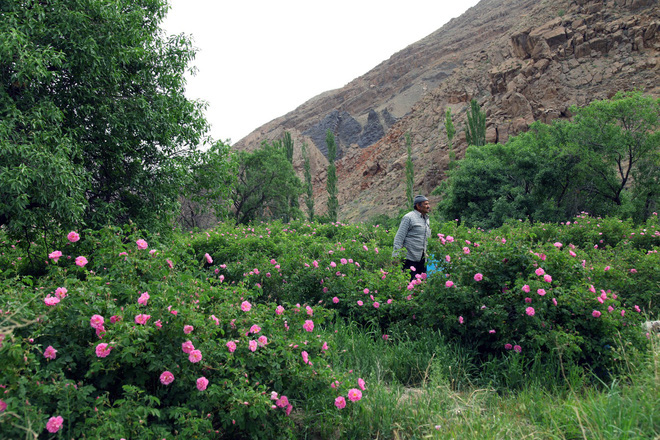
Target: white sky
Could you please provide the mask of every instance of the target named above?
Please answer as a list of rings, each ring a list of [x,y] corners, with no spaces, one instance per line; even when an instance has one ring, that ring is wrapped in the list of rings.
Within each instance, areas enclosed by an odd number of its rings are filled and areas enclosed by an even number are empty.
[[[208,103],[207,116],[213,138],[236,142],[260,126],[292,110],[322,92],[342,87],[352,80],[364,74],[395,53],[423,38],[476,4],[479,0],[338,0],[323,2],[308,0],[169,0],[171,8],[162,27],[167,34],[185,33],[192,36],[198,51],[193,64],[198,70],[196,76],[188,78],[186,95],[191,99],[201,99]]]

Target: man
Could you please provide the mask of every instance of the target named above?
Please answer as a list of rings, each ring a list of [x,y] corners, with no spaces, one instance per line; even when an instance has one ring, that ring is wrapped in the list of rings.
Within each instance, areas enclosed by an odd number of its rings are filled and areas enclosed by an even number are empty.
[[[428,199],[422,195],[417,195],[413,200],[414,210],[406,214],[402,219],[394,240],[393,251],[392,257],[397,259],[402,252],[402,248],[406,248],[406,257],[404,265],[404,269],[410,270],[411,274],[411,280],[413,280],[416,274],[426,273],[426,252],[428,239],[431,235],[429,218],[430,206]]]

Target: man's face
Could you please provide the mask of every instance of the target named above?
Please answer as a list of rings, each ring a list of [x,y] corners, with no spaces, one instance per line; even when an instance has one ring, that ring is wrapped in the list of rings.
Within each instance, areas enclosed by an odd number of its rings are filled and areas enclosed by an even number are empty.
[[[423,201],[425,202],[418,203],[417,206],[418,211],[422,214],[428,214],[430,211],[431,210],[429,201]]]

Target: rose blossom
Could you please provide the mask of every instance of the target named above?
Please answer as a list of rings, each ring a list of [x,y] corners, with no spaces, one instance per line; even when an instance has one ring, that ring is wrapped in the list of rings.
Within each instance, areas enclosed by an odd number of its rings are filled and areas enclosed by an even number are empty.
[[[67,238],[71,243],[79,241],[80,237],[80,235],[74,231],[71,231],[67,236]]]
[[[104,324],[104,320],[103,316],[96,314],[90,318],[90,325],[91,327],[96,329],[103,326]]]
[[[182,351],[187,354],[189,354],[195,349],[193,343],[189,340],[185,341],[187,342],[182,343]]]
[[[51,259],[56,263],[58,262],[58,259],[62,257],[62,252],[58,250],[52,252],[47,256]]]
[[[361,400],[362,396],[362,392],[358,389],[354,388],[349,390],[348,395],[349,400],[353,401],[353,402]]]
[[[142,325],[146,324],[147,322],[151,317],[151,315],[141,314],[139,314],[135,316],[135,323]]]
[[[202,376],[196,380],[196,385],[198,390],[201,391],[207,390],[206,389],[209,383],[209,380],[206,378]]]
[[[52,347],[53,346],[49,346],[45,349],[44,353],[44,357],[48,359],[52,360],[56,359],[56,356],[57,350]]]
[[[197,349],[193,350],[189,353],[189,361],[192,363],[196,363],[200,361],[201,361],[202,357],[201,351]]]
[[[102,358],[104,358],[108,356],[113,348],[106,343],[101,343],[97,345],[95,350],[97,357]]]
[[[146,292],[142,293],[138,300],[138,304],[143,305],[147,305],[148,300],[150,299],[150,295]]]
[[[52,295],[47,295],[45,299],[44,297],[44,303],[48,306],[53,306],[59,303],[60,302],[60,298],[51,296]]]
[[[174,380],[174,376],[171,372],[167,371],[164,371],[160,376],[160,382],[165,385],[167,385],[171,384]]]
[[[61,428],[63,424],[63,419],[60,415],[56,417],[51,417],[48,421],[46,425],[46,429],[51,433],[57,433]],[[78,239],[74,240],[72,241],[78,241],[76,240]]]

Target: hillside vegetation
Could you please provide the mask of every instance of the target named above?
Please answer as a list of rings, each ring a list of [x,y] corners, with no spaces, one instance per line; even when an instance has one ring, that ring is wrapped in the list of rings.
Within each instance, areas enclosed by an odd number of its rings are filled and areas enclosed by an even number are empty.
[[[469,229],[453,222],[433,225],[434,237],[430,246],[436,268],[412,282],[391,261],[393,232],[381,226],[303,223],[263,223],[246,227],[221,224],[209,231],[152,235],[128,226],[65,233],[51,249],[43,276],[27,276],[28,263],[20,244],[4,238],[2,247],[0,383],[4,388],[0,426],[3,438],[49,438],[49,431],[65,438],[277,438],[417,438],[428,435],[449,438],[480,431],[485,438],[501,438],[516,431],[537,438],[651,438],[659,433],[657,361],[650,350],[657,338],[639,324],[658,317],[660,231],[656,214],[639,227],[614,218],[579,217],[566,224],[509,223],[496,230]],[[611,395],[617,396],[617,417],[602,426],[595,417],[602,410],[614,412]],[[517,421],[493,424],[491,417],[514,416]],[[527,407],[539,392],[548,400]]]

